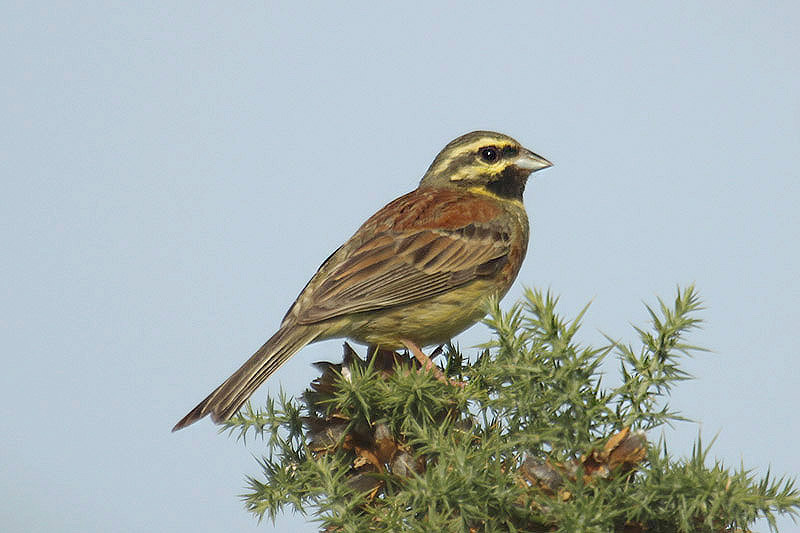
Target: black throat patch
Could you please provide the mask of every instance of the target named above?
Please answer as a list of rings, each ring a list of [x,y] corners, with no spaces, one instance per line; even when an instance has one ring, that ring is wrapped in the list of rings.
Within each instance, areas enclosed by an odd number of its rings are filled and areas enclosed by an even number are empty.
[[[524,191],[528,176],[528,173],[513,166],[509,166],[502,171],[497,177],[486,185],[486,189],[494,194],[503,198],[514,199],[522,201]]]

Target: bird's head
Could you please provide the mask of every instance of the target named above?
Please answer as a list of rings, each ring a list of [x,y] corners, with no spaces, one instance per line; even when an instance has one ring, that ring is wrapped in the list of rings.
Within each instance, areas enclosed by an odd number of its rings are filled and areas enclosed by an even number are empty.
[[[447,144],[434,160],[420,182],[419,188],[463,188],[490,193],[501,198],[521,201],[527,179],[531,173],[552,166],[548,160],[523,147],[514,139],[504,134],[487,131],[475,131],[459,137]]]

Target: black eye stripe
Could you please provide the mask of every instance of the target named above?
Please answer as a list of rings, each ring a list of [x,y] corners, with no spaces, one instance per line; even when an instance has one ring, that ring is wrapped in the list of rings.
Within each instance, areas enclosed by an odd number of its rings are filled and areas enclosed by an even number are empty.
[[[498,161],[502,158],[512,159],[518,156],[519,152],[519,147],[512,145],[507,145],[500,147],[492,145],[482,147],[478,150],[478,154],[483,161],[489,163],[494,163]]]

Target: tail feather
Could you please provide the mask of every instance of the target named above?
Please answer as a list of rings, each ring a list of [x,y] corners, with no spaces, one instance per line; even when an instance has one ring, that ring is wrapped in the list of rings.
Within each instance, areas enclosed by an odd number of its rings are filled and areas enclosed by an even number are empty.
[[[199,420],[209,414],[215,423],[221,423],[232,417],[263,382],[294,354],[304,346],[317,338],[320,332],[316,328],[291,324],[282,327],[235,372],[175,425],[172,431],[177,431]]]

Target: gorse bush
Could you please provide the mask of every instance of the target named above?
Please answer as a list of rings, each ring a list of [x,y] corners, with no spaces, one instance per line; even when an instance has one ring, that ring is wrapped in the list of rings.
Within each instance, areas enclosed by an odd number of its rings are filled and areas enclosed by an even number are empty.
[[[421,369],[412,357],[375,349],[362,361],[346,343],[343,363],[319,365],[323,373],[300,399],[269,398],[264,409],[245,408],[225,428],[241,438],[256,434],[267,444],[258,475],[248,477],[247,508],[257,516],[273,518],[286,508],[310,515],[328,532],[464,531],[469,532],[561,531],[566,532],[704,532],[745,531],[760,517],[774,529],[776,514],[798,515],[800,494],[790,479],[756,478],[747,470],[732,470],[711,460],[699,438],[689,459],[672,458],[665,442],[648,442],[647,432],[682,417],[667,406],[669,391],[688,376],[680,367],[680,359],[700,349],[685,342],[686,334],[699,325],[700,302],[693,286],[679,291],[671,306],[660,300],[657,308],[649,308],[650,327],[637,329],[639,346],[612,342],[600,349],[580,345],[575,339],[585,309],[571,322],[556,314],[557,298],[539,291],[527,290],[524,300],[505,312],[492,302],[486,322],[495,334],[472,363],[453,344],[442,349],[448,383]],[[619,386],[606,388],[601,383],[601,363],[610,356],[618,359]]]

